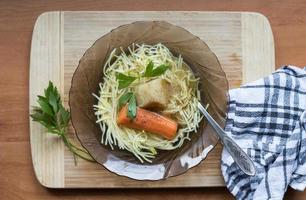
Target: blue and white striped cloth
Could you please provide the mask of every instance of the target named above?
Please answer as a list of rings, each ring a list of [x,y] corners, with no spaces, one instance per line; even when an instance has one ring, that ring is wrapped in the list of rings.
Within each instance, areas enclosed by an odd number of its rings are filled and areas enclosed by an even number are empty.
[[[299,190],[304,190],[306,186],[306,78],[306,68],[302,69],[292,66],[285,66],[272,74],[264,78],[243,86],[241,88],[230,90],[229,95],[227,123],[225,129],[228,135],[236,141],[252,159],[255,163],[256,169],[256,175],[252,177],[244,174],[237,166],[227,151],[223,148],[221,167],[222,172],[227,187],[234,196],[238,199],[256,199],[260,200],[269,199],[282,199],[289,184],[293,188]]]

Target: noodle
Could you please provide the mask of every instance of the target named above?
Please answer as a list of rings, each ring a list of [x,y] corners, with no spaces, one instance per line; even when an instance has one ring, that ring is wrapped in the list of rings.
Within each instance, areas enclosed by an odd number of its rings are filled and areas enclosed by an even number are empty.
[[[183,144],[185,140],[190,140],[190,133],[196,133],[198,127],[202,117],[197,107],[197,103],[200,99],[200,93],[198,89],[198,79],[195,78],[191,70],[185,65],[181,56],[175,58],[167,47],[159,43],[154,46],[142,44],[143,45],[134,44],[128,48],[129,53],[128,55],[122,50],[121,55],[116,55],[116,49],[113,50],[105,64],[103,72],[104,74],[104,83],[99,84],[100,90],[98,95],[93,94],[98,100],[97,105],[94,105],[95,114],[101,129],[102,135],[101,143],[105,145],[109,145],[113,150],[115,145],[120,149],[126,150],[132,153],[142,162],[146,161],[151,163],[157,153],[156,149],[167,150],[172,150],[178,148]],[[171,68],[159,77],[169,82],[173,88],[176,88],[175,92],[171,95],[170,102],[162,113],[172,115],[179,125],[179,129],[175,138],[171,140],[167,140],[153,134],[124,127],[118,126],[116,122],[118,110],[118,100],[126,91],[133,91],[133,86],[150,80],[153,78],[142,78],[134,82],[127,88],[119,90],[116,78],[116,73],[118,72],[134,76],[144,72],[147,65],[151,60],[156,67],[162,64],[168,64]]]

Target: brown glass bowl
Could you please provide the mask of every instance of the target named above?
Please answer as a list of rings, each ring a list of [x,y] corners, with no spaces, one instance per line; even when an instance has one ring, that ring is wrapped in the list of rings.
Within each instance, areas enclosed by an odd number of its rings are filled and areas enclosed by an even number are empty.
[[[203,105],[209,104],[208,111],[221,126],[224,126],[227,97],[228,83],[225,75],[216,56],[203,41],[186,30],[182,28],[163,21],[142,21],[121,26],[113,30],[96,41],[85,53],[81,59],[77,68],[73,76],[69,99],[69,103],[71,111],[72,124],[81,143],[88,151],[96,161],[112,172],[120,175],[139,180],[158,180],[181,174],[185,172],[190,168],[198,164],[206,157],[208,152],[216,145],[218,138],[208,124],[203,119],[197,133],[192,134],[191,141],[186,141],[182,147],[178,149],[169,151],[159,151],[157,156],[152,163],[141,163],[128,151],[116,149],[112,150],[107,146],[101,144],[101,131],[94,114],[93,105],[97,104],[97,100],[92,94],[98,94],[99,88],[99,83],[103,81],[103,66],[113,49],[121,47],[125,50],[133,43],[142,44],[154,44],[161,43],[168,47],[173,54],[177,56],[182,55],[183,59],[193,71],[196,77],[200,77],[200,85],[201,97]]]

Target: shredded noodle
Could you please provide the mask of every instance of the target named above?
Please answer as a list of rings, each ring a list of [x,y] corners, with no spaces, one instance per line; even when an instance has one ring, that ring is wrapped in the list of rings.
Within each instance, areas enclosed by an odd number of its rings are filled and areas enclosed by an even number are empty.
[[[105,64],[104,69],[104,82],[99,84],[100,90],[98,95],[93,94],[98,100],[97,105],[94,105],[95,114],[97,117],[97,122],[100,126],[102,133],[101,143],[105,145],[109,145],[113,150],[116,145],[119,149],[123,149],[131,152],[142,162],[146,161],[151,163],[157,153],[156,149],[167,150],[172,150],[178,148],[183,144],[185,140],[190,140],[190,134],[196,133],[197,129],[202,118],[202,116],[197,108],[197,103],[200,99],[200,93],[198,89],[198,80],[184,62],[181,56],[175,57],[162,43],[154,45],[143,45],[134,44],[129,47],[126,54],[122,49],[119,55],[116,55],[117,49],[113,50]],[[144,72],[147,65],[151,60],[154,64],[154,66],[158,66],[162,64],[167,64],[171,68],[159,77],[168,81],[175,90],[170,97],[170,101],[163,113],[173,116],[175,121],[179,124],[179,128],[175,138],[171,140],[166,140],[159,136],[153,134],[124,127],[118,126],[116,122],[118,110],[118,100],[126,91],[133,91],[133,87],[138,84],[148,81],[153,78],[142,78],[134,82],[127,88],[119,90],[116,78],[116,73],[119,72],[130,75],[136,76]]]

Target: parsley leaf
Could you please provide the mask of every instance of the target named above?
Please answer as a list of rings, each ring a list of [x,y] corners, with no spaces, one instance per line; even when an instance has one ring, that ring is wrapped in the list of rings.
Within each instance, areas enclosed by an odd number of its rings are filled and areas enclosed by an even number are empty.
[[[117,79],[119,84],[118,88],[121,89],[128,87],[131,83],[137,79],[137,77],[129,76],[122,73],[117,73],[116,75],[116,79]]]
[[[128,105],[128,111],[127,115],[130,119],[134,119],[136,117],[137,111],[136,102],[136,98],[134,94],[130,97],[130,99]]]
[[[151,61],[150,61],[146,68],[145,73],[144,72],[143,77],[150,77],[150,76],[152,73],[154,67],[154,63]]]
[[[169,66],[164,64],[159,66],[155,68],[154,69],[154,65],[152,61],[150,61],[146,68],[145,73],[141,76],[146,77],[155,77],[161,75],[166,72],[169,68]]]
[[[52,109],[50,105],[47,100],[48,99],[39,98],[37,102],[38,102],[43,113],[50,115],[48,116],[53,116],[54,114]]]
[[[128,92],[124,94],[119,98],[119,100],[118,105],[119,109],[123,106],[128,103],[128,106],[127,115],[130,119],[134,119],[136,116],[137,108],[136,101],[136,97],[132,92]]]
[[[124,94],[119,98],[118,105],[119,109],[120,108],[128,102],[133,95],[133,93],[132,92],[128,92]]]
[[[152,75],[151,76],[153,77],[161,75],[165,73],[169,68],[169,66],[167,65],[161,65],[157,67],[152,71]]]

